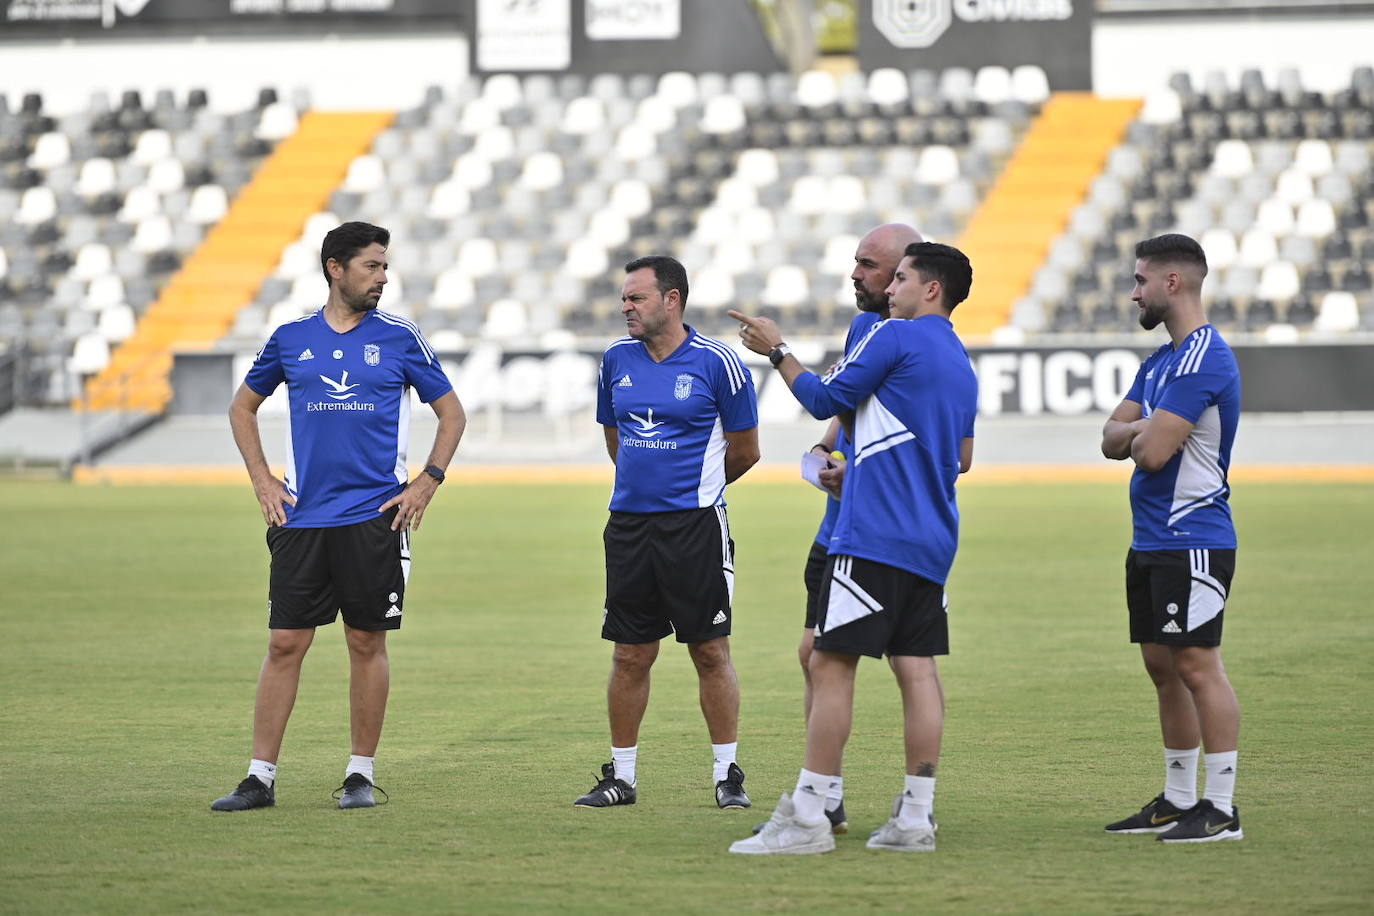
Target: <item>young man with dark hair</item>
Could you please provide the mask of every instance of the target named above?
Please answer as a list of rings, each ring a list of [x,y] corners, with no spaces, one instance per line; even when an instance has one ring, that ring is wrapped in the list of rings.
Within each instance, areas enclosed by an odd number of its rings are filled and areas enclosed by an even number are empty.
[[[732,313],[747,348],[767,355],[799,401],[818,419],[841,415],[853,437],[853,457],[844,471],[839,514],[831,540],[818,611],[810,667],[814,702],[808,719],[805,763],[792,796],[783,795],[768,824],[758,834],[732,844],[730,852],[750,854],[806,854],[834,849],[831,826],[824,814],[824,799],[839,772],[852,721],[854,680],[860,656],[888,657],[902,693],[907,775],[890,820],[870,836],[868,848],[918,852],[935,848],[934,787],[943,723],[943,694],[934,657],[948,653],[947,604],[943,587],[954,558],[959,531],[954,481],[971,466],[978,381],[948,317],[969,291],[972,271],[966,257],[951,247],[923,242],[908,245],[887,291],[891,319],[877,323],[823,379],[808,371],[791,353],[774,321]]]
[[[1102,452],[1108,459],[1135,461],[1130,488],[1134,533],[1126,564],[1126,592],[1131,642],[1140,644],[1144,666],[1156,689],[1164,749],[1165,789],[1138,812],[1105,828],[1114,834],[1157,833],[1163,842],[1208,842],[1243,838],[1238,810],[1233,804],[1240,712],[1236,696],[1223,667],[1220,651],[1223,615],[1235,565],[1236,537],[1229,507],[1228,470],[1240,412],[1241,384],[1235,356],[1204,314],[1200,291],[1208,269],[1203,249],[1188,236],[1169,233],[1137,244],[1133,300],[1138,303],[1140,324],[1148,331],[1163,323],[1171,339],[1144,361],[1128,393],[1103,427]],[[1204,749],[1205,791],[1203,800],[1196,799],[1198,755]]]
[[[888,318],[887,289],[908,244],[921,241],[921,234],[911,226],[893,223],[876,227],[860,239],[854,254],[854,265],[851,275],[858,314],[851,320],[843,349],[846,354],[878,322]],[[839,512],[838,492],[828,492],[825,511],[805,563],[803,577],[807,597],[803,631],[798,648],[798,658],[804,678],[804,720],[809,716],[812,704],[812,690],[809,663],[813,648],[815,622],[832,531]],[[831,455],[837,451],[852,458],[852,446],[838,419],[832,419],[825,432],[811,451],[828,463],[819,475],[822,485],[827,485],[843,473]],[[847,833],[848,827],[843,801],[843,779],[838,772],[825,800],[825,812],[835,834]]]
[[[410,529],[419,525],[466,426],[463,409],[434,353],[417,328],[407,320],[377,309],[387,278],[387,229],[352,221],[329,232],[323,241],[321,259],[328,287],[327,304],[310,315],[278,327],[258,355],[228,410],[232,431],[247,468],[266,524],[271,563],[268,607],[270,638],[257,689],[252,754],[248,775],[232,793],[212,803],[212,811],[237,811],[274,805],[278,755],[297,692],[301,665],[318,627],[332,623],[341,610],[349,653],[352,749],[342,786],[335,792],[343,809],[374,806],[374,761],[390,686],[385,633],[400,627],[410,563]],[[283,381],[287,387],[289,416],[285,480],[274,477],[264,457],[256,415],[262,403]],[[411,388],[432,407],[440,423],[424,472],[408,482],[406,465]]]
[[[702,335],[682,321],[687,297],[686,271],[673,257],[651,256],[628,262],[621,297],[628,334],[607,346],[599,371],[597,419],[603,426],[608,454],[616,469],[604,537],[607,586],[601,637],[614,643],[608,698],[612,758],[594,787],[574,802],[577,807],[597,808],[636,804],[638,732],[649,699],[650,673],[662,639],[671,634],[687,646],[698,675],[701,707],[711,736],[715,803],[722,809],[748,808],[743,771],[736,762],[739,689],[730,654],[734,558],[724,500],[725,487],[758,462],[756,397],[750,372],[730,347]]]

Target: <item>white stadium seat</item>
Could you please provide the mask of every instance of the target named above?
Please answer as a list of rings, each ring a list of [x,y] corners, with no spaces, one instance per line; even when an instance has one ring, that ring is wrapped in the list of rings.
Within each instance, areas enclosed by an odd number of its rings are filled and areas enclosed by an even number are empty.
[[[40,135],[35,143],[33,152],[29,156],[26,163],[29,167],[45,171],[67,163],[71,158],[71,148],[69,138],[63,133],[49,132]]]
[[[69,272],[70,276],[86,281],[111,273],[113,269],[113,258],[109,247],[100,243],[88,243],[78,250],[75,261]]]
[[[15,222],[22,225],[34,225],[48,222],[55,217],[57,210],[56,197],[51,189],[42,184],[25,190],[20,200],[19,208],[14,217]]]
[[[1326,294],[1322,299],[1314,324],[1316,330],[1330,332],[1343,332],[1355,330],[1359,325],[1359,313],[1358,302],[1352,293],[1341,291],[1334,291]]]
[[[225,190],[219,185],[207,184],[196,188],[192,193],[186,217],[195,224],[208,226],[218,223],[228,211],[229,205]]]
[[[1294,265],[1285,261],[1274,261],[1263,268],[1256,294],[1260,298],[1275,301],[1287,301],[1296,296],[1300,290],[1300,278]]]
[[[896,105],[906,102],[909,96],[909,84],[904,72],[894,68],[878,68],[869,75],[867,86],[867,96],[871,102],[882,106]]]
[[[67,365],[70,372],[82,377],[98,373],[107,366],[110,360],[110,350],[108,341],[98,333],[90,332],[77,339]]]
[[[166,130],[156,129],[144,130],[140,135],[130,158],[132,162],[145,166],[150,166],[155,162],[170,157],[174,155],[170,134]]]
[[[91,197],[113,191],[116,186],[116,173],[114,165],[109,159],[102,157],[94,157],[84,162],[78,175],[76,192],[84,197]]]

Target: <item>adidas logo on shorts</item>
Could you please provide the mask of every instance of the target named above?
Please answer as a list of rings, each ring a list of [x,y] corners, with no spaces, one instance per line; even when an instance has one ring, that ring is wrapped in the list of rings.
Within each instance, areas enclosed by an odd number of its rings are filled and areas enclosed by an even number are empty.
[[[717,612],[712,621],[712,625],[719,625],[725,623],[727,619],[725,612],[722,610]]]
[[[1163,633],[1176,634],[1183,632],[1176,620],[1171,619],[1163,626],[1162,631]]]
[[[384,616],[387,618],[398,617],[402,615],[402,611],[397,606],[392,604]]]

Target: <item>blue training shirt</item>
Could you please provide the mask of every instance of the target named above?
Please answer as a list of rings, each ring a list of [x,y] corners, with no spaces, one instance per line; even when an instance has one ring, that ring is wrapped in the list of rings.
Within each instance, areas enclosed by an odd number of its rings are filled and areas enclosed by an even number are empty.
[[[410,391],[413,387],[426,404],[453,390],[432,349],[414,324],[398,316],[374,309],[348,332],[340,334],[328,325],[321,310],[277,328],[258,354],[244,381],[257,394],[267,398],[283,381],[287,384],[288,408],[286,485],[297,505],[285,506],[288,528],[340,527],[377,517],[379,506],[401,491],[408,481],[406,454],[409,439]]]
[[[615,482],[609,508],[613,511],[650,513],[724,505],[726,432],[738,432],[758,426],[757,402],[751,372],[726,344],[703,336],[687,325],[687,340],[660,363],[653,360],[643,342],[627,336],[614,341],[605,349],[599,370],[597,420],[604,426],[616,426],[619,439],[615,464]]]
[[[883,320],[879,314],[873,312],[861,311],[851,322],[844,344],[844,353],[848,354],[855,342],[861,339],[876,322]],[[835,522],[839,513],[840,500],[827,493],[826,500],[826,508],[816,535],[815,542],[828,546]],[[837,450],[843,453],[847,460],[852,459],[852,446],[842,426],[838,433],[833,450]]]
[[[808,371],[795,380],[792,391],[817,420],[854,409],[854,455],[846,472],[839,512],[828,552],[859,557],[907,570],[939,584],[945,583],[957,549],[958,513],[955,497],[962,440],[973,435],[979,387],[967,354],[947,317],[927,315],[910,320],[880,320],[823,379]]]
[[[1239,370],[1233,352],[1213,326],[1207,324],[1190,334],[1177,349],[1169,341],[1144,361],[1125,399],[1139,403],[1146,419],[1161,408],[1196,424],[1181,448],[1162,469],[1151,474],[1136,467],[1129,487],[1133,518],[1133,549],[1146,551],[1172,549],[1235,549],[1236,537],[1229,504],[1228,470],[1240,413],[1241,389]]]

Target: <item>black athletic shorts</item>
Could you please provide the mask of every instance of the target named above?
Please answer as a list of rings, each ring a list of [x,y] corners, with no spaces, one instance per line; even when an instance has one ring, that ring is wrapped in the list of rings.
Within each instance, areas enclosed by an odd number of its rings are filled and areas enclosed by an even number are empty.
[[[1126,587],[1131,643],[1157,643],[1175,646],[1218,646],[1221,641],[1224,609],[1234,572],[1235,549],[1179,549],[1155,551],[1128,551],[1126,562]]]
[[[881,658],[884,654],[931,657],[949,654],[947,603],[943,586],[906,570],[864,559],[842,555],[831,555],[828,559],[818,607],[814,649]]]
[[[405,588],[410,566],[409,531],[389,529],[398,510],[394,508],[376,518],[346,526],[327,528],[268,528],[266,538],[271,557],[269,597],[269,627],[273,629],[306,629],[333,623],[341,610],[345,623],[354,629],[374,631],[399,629],[401,623]]]
[[[813,542],[805,565],[803,577],[807,595],[804,627],[810,629],[815,627],[819,603],[827,562],[827,547],[819,542]]]
[[[657,513],[612,512],[604,532],[606,567],[606,595],[602,637],[618,643],[637,644],[657,641],[675,632],[679,643],[697,643],[731,634],[731,605],[734,577],[734,544],[731,539],[724,506]]]

